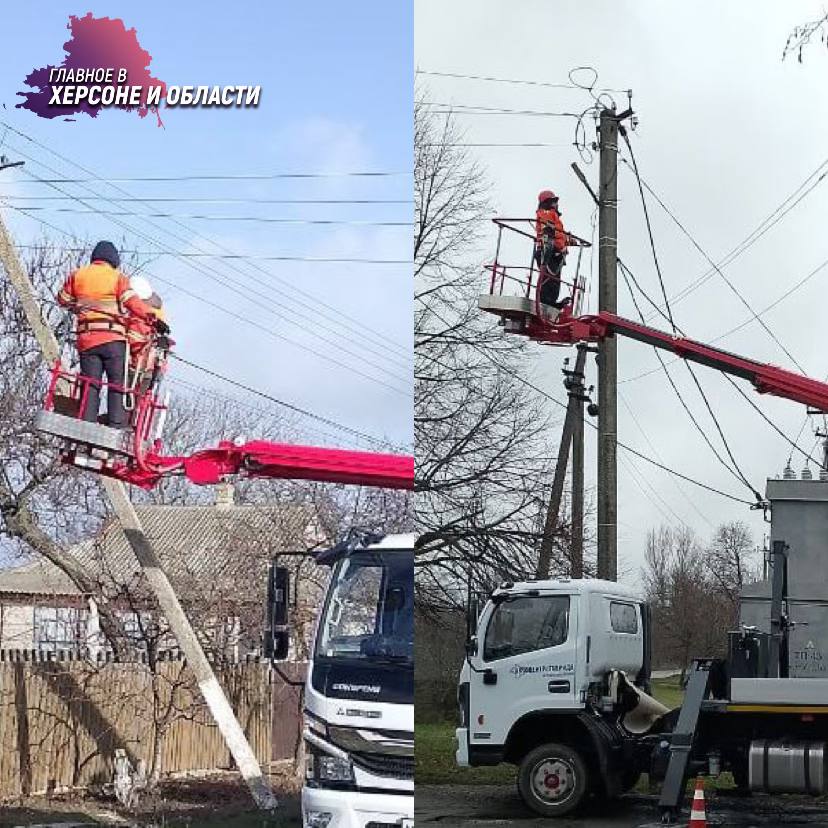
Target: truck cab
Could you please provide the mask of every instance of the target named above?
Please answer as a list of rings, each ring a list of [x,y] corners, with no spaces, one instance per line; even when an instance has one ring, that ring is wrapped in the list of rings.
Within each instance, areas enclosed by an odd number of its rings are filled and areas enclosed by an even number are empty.
[[[632,748],[625,737],[643,726],[645,721],[667,711],[647,696],[650,664],[650,635],[648,606],[629,588],[609,580],[561,579],[504,584],[492,593],[472,631],[460,677],[459,696],[461,724],[456,732],[458,765],[488,765],[507,762],[519,765],[519,790],[526,803],[539,813],[551,816],[572,812],[590,793],[617,794],[635,784],[625,752]]]
[[[357,828],[413,825],[414,781],[414,741],[413,672],[414,668],[413,563],[414,535],[388,535],[345,544],[316,559],[331,566],[331,575],[319,614],[305,690],[305,715],[306,779],[302,794],[303,824],[309,828]]]

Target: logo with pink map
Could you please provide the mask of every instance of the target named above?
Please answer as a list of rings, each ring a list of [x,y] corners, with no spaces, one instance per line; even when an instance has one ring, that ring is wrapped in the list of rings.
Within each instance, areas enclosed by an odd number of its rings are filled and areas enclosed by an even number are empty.
[[[104,17],[93,17],[91,12],[82,17],[70,16],[67,27],[71,35],[63,46],[65,55],[60,63],[33,70],[25,79],[25,85],[31,90],[17,93],[24,100],[16,104],[17,108],[27,109],[42,118],[75,120],[74,115],[85,114],[95,119],[103,109],[112,107],[136,113],[142,119],[152,112],[159,126],[163,126],[159,111],[161,100],[167,98],[167,85],[150,73],[151,54],[140,45],[135,28],[126,28],[123,20]]]

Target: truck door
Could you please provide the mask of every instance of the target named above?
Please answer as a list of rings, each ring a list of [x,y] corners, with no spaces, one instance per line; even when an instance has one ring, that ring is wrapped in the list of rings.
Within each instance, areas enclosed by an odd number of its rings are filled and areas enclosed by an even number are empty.
[[[526,713],[543,709],[571,709],[579,704],[580,694],[576,684],[577,595],[538,593],[510,596],[497,596],[482,620],[476,653],[470,657],[469,708],[468,722],[470,756],[480,747],[479,754],[491,753],[504,744],[511,726]]]

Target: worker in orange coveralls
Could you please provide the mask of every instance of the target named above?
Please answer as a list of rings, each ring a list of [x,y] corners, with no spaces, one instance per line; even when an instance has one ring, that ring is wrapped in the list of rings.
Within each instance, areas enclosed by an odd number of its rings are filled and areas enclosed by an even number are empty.
[[[571,297],[566,297],[558,303],[561,282],[561,273],[565,262],[568,246],[574,242],[564,227],[560,215],[557,196],[550,190],[544,190],[539,193],[535,224],[536,228],[535,257],[540,273],[538,285],[540,302],[560,309],[571,303]]]
[[[59,304],[72,310],[77,316],[77,346],[79,353],[81,375],[91,379],[85,406],[80,416],[86,421],[97,422],[100,397],[100,383],[105,375],[108,384],[107,425],[114,428],[126,428],[129,424],[122,391],[112,386],[126,386],[127,352],[127,337],[126,320],[132,315],[152,324],[157,324],[130,286],[128,278],[120,271],[120,258],[114,243],[100,240],[92,252],[89,265],[80,268],[69,275],[57,296]]]
[[[166,316],[161,298],[153,290],[148,280],[138,274],[130,279],[130,284],[147,312],[154,318],[152,324],[139,317],[132,317],[128,320],[127,335],[130,352],[130,370],[140,374],[134,382],[139,394],[145,393],[151,386],[157,363],[155,344],[168,344],[168,340],[158,336],[158,326],[159,320],[169,333]]]

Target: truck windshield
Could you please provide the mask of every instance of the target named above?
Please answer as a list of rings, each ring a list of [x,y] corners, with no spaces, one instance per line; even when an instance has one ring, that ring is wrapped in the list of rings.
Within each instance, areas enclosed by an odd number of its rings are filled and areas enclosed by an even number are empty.
[[[490,619],[484,641],[484,661],[506,658],[559,645],[567,641],[569,624],[569,597],[557,595],[510,597],[497,605]]]
[[[413,611],[413,557],[405,552],[358,552],[337,563],[333,573],[316,651],[317,657],[336,659],[353,659],[413,663],[414,616]]]

